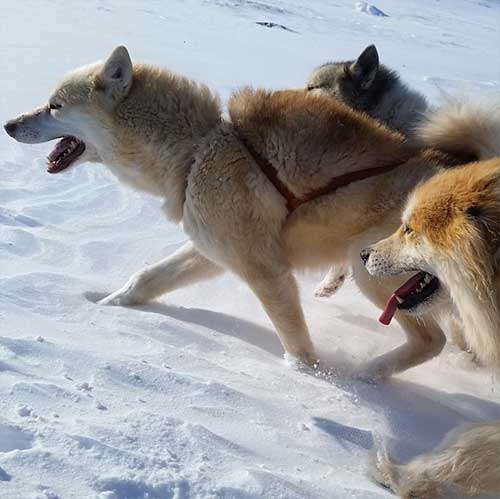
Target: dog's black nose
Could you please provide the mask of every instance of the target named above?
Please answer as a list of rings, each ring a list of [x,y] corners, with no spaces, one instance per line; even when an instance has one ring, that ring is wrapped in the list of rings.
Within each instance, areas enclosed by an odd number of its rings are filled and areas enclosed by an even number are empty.
[[[365,264],[366,264],[370,256],[371,250],[370,248],[366,248],[362,250],[361,249],[360,256],[361,258],[364,263]]]
[[[12,135],[16,129],[17,128],[17,124],[15,122],[11,121],[9,122],[7,122],[4,126],[5,131],[10,135]]]

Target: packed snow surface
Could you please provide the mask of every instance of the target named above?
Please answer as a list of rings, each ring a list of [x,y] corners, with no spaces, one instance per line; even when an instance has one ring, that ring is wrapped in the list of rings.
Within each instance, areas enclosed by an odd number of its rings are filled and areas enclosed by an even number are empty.
[[[489,373],[451,345],[439,357],[380,386],[367,385],[346,375],[350,368],[403,342],[403,334],[396,324],[386,329],[377,323],[378,311],[349,283],[332,299],[316,301],[312,292],[321,275],[301,276],[304,306],[314,342],[323,359],[323,373],[300,372],[284,364],[282,349],[268,319],[244,283],[230,275],[173,293],[156,302],[135,308],[100,307],[94,301],[120,286],[132,272],[173,252],[186,241],[181,229],[166,223],[157,200],[123,187],[103,165],[84,165],[54,177],[45,172],[45,157],[51,145],[23,146],[0,134],[0,498],[5,499],[212,499],[377,499],[391,496],[366,476],[367,461],[374,443],[384,438],[402,460],[431,448],[449,429],[465,422],[500,419],[499,391]],[[294,88],[303,85],[313,67],[327,61],[355,58],[367,44],[376,43],[382,61],[400,72],[409,85],[422,91],[435,103],[441,94],[459,91],[477,95],[500,90],[500,4],[494,0],[380,0],[376,5],[387,17],[368,15],[357,10],[355,1],[199,0],[140,1],[122,0],[2,2],[0,118],[2,122],[45,102],[60,77],[71,68],[105,57],[115,45],[126,44],[134,58],[160,64],[207,83],[226,100],[232,89],[245,85]]]

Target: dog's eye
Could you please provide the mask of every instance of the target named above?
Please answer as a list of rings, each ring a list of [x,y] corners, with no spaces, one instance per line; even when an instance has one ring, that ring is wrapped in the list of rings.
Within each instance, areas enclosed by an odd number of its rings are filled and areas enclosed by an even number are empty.
[[[403,229],[404,234],[407,235],[411,234],[414,231],[408,226],[404,226]]]
[[[54,103],[50,103],[49,105],[49,109],[52,110],[56,110],[61,108],[62,106],[62,105]]]

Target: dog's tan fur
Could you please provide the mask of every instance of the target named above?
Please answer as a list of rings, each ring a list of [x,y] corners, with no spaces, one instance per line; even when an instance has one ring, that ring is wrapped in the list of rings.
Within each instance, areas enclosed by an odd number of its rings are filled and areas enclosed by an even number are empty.
[[[436,274],[450,294],[465,325],[465,339],[485,364],[500,368],[500,306],[498,261],[500,240],[500,159],[496,158],[440,173],[416,189],[410,198],[403,219],[403,225],[391,236],[373,246],[367,266],[370,271],[379,275],[392,274],[413,269],[424,269]]]
[[[390,488],[403,499],[437,499],[449,497],[449,492],[455,492],[472,497],[487,494],[491,497],[497,497],[500,492],[500,422],[475,425],[466,429],[458,428],[449,433],[435,450],[430,453],[418,457],[406,464],[396,463],[383,448],[374,458],[372,471],[374,479]]]
[[[450,164],[446,155],[430,151],[409,150],[402,136],[338,102],[302,91],[265,92],[246,89],[236,94],[229,103],[230,121],[221,118],[218,98],[206,88],[164,69],[132,63],[126,49],[120,46],[106,61],[79,69],[66,77],[50,99],[52,109],[44,107],[9,122],[8,132],[20,142],[44,142],[61,136],[74,135],[88,146],[79,161],[88,160],[105,163],[121,180],[164,199],[167,218],[182,225],[191,242],[169,257],[133,276],[123,287],[100,302],[104,304],[137,304],[194,282],[213,277],[228,269],[243,278],[257,295],[274,324],[287,354],[311,364],[316,357],[303,316],[293,269],[327,267],[348,252],[355,279],[364,294],[382,307],[389,292],[402,280],[398,277],[382,281],[369,278],[358,257],[359,249],[390,234],[399,225],[399,213],[409,192],[421,181]],[[398,319],[407,333],[407,343],[364,366],[365,376],[385,377],[420,363],[439,353],[446,342],[443,334],[430,315],[422,318],[401,315]],[[402,162],[391,172],[355,183],[301,206],[289,216],[284,200],[265,175],[243,143],[242,138],[276,167],[282,180],[298,195],[323,184],[333,176],[358,169]]]
[[[456,133],[445,136],[440,128],[434,139],[456,151],[469,141],[482,149],[484,155],[498,155],[495,159],[471,164],[438,174],[416,189],[410,198],[403,216],[403,225],[391,236],[371,247],[367,268],[377,275],[411,270],[424,270],[436,275],[451,297],[464,323],[465,339],[484,363],[496,371],[500,370],[500,230],[500,134],[495,136],[490,134],[493,129],[489,118],[479,122],[477,112],[473,118],[476,128],[472,129],[460,122],[456,127],[452,120],[445,126],[453,128]],[[395,463],[385,452],[381,452],[375,462],[375,475],[378,480],[389,486],[402,497],[438,498],[449,488],[458,488],[461,493],[471,496],[482,494],[500,494],[500,422],[477,425],[465,431],[455,430],[447,436],[439,448],[406,464]],[[437,300],[422,305],[419,312],[428,312]]]
[[[499,153],[498,139],[500,135],[500,102],[485,99],[472,102],[465,97],[459,98],[449,98],[445,104],[446,112],[431,112],[423,115],[423,125],[418,128],[416,142],[425,147],[435,148],[463,158],[469,158],[469,162],[474,158],[483,160],[497,157]]]

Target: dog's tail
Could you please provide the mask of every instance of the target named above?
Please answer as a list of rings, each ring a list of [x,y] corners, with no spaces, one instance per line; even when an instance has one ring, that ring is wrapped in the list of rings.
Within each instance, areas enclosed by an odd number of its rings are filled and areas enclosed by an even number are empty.
[[[500,421],[471,426],[467,429],[458,428],[448,433],[441,444],[433,452],[418,457],[406,464],[395,463],[385,449],[378,450],[372,459],[371,474],[374,479],[404,499],[414,498],[427,499],[439,497],[448,491],[458,491],[468,496],[483,494],[500,494]]]
[[[463,158],[464,163],[480,160],[485,160],[500,156],[500,100],[484,99],[473,102],[466,98],[451,98],[436,111],[430,112],[426,115],[416,130],[416,141],[420,146],[438,149],[459,158]]]

